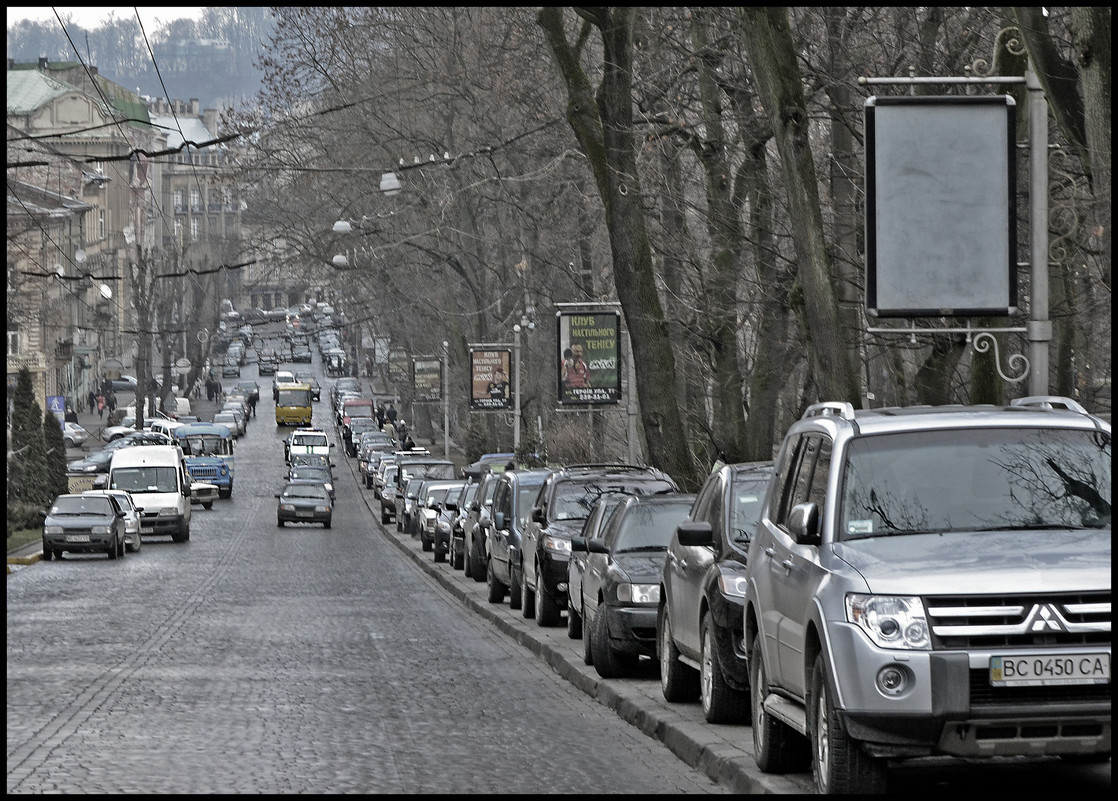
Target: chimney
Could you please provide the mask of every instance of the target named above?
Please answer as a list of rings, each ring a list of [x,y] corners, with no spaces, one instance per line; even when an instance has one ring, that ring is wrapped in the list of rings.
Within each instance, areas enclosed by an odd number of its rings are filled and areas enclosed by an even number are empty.
[[[200,100],[197,98],[190,98],[191,116],[198,117],[200,114]]]
[[[48,58],[45,56],[40,56],[38,60],[38,65],[39,69],[46,69],[48,65]]]

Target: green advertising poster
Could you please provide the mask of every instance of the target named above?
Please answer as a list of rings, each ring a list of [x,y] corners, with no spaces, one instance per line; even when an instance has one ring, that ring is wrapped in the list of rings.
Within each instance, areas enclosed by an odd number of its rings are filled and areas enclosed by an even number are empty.
[[[601,405],[618,403],[621,398],[620,365],[620,315],[616,312],[576,312],[558,312],[558,403],[565,405]]]

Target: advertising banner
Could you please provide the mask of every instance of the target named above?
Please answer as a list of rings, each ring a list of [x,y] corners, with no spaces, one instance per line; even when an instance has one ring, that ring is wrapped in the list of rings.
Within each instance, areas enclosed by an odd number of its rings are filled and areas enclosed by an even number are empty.
[[[621,398],[620,367],[620,315],[616,312],[575,312],[558,312],[558,402],[563,405],[602,405],[619,403]]]
[[[415,391],[415,401],[440,401],[442,397],[442,363],[440,358],[417,358],[412,360],[413,370],[413,384]]]
[[[512,389],[510,385],[511,365],[511,351],[507,349],[478,349],[470,348],[471,365],[470,411],[478,411],[509,410],[513,409]]]
[[[407,350],[402,348],[391,348],[388,352],[388,360],[389,376],[393,381],[403,383],[411,378],[411,363]]]

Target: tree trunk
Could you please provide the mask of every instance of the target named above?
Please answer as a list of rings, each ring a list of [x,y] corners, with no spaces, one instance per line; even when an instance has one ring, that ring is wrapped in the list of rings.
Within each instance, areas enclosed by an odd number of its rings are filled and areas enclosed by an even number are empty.
[[[605,210],[618,295],[630,333],[642,422],[647,439],[651,464],[674,476],[685,489],[697,489],[701,476],[689,455],[680,413],[674,397],[675,362],[656,288],[636,161],[631,99],[633,21],[637,10],[630,8],[583,10],[581,14],[602,36],[602,79],[595,95],[579,63],[579,50],[585,38],[574,49],[567,41],[560,8],[546,7],[537,16],[568,92],[567,118],[594,174]]]
[[[792,228],[798,265],[798,277],[804,305],[803,324],[809,336],[814,379],[821,398],[861,405],[857,378],[850,363],[845,333],[842,327],[833,285],[832,265],[824,235],[816,178],[809,137],[809,119],[804,100],[802,83],[785,8],[763,8],[742,9],[744,37],[759,96],[773,126],[788,193]]]

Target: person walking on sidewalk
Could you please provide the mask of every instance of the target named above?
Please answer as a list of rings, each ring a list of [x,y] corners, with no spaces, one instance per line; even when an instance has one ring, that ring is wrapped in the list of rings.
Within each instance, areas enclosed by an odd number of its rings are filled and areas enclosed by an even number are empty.
[[[98,395],[96,399],[97,409],[99,418],[103,418],[104,412],[105,403],[105,399],[103,395]]]
[[[89,413],[92,415],[96,408],[96,397],[95,393],[91,390],[88,396],[87,401],[89,409]]]

